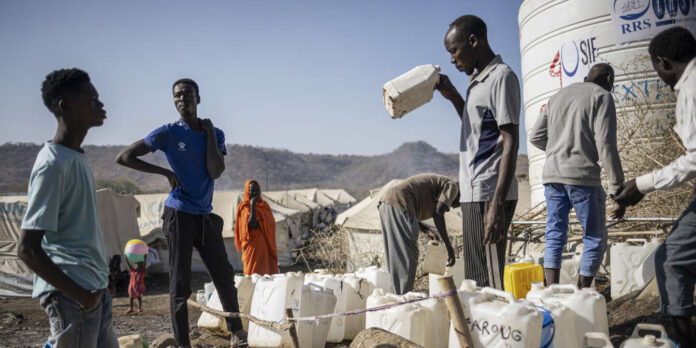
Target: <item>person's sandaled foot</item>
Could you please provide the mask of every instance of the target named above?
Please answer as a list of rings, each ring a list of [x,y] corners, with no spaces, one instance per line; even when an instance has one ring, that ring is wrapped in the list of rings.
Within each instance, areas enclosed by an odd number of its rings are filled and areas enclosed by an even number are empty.
[[[133,308],[128,308],[126,311],[127,314],[133,313],[134,312]]]
[[[138,313],[142,313],[143,312],[142,308],[139,308],[138,311]]]
[[[234,332],[233,332],[230,339],[230,343],[231,347],[248,347],[247,337],[247,333],[243,330],[238,330]]]

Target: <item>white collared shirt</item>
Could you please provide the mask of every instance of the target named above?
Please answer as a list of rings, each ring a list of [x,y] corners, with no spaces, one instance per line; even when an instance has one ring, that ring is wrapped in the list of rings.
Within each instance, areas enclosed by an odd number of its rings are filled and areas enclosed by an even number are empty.
[[[636,184],[639,191],[644,194],[648,193],[655,190],[670,188],[696,177],[696,57],[690,61],[676,85],[674,89],[677,96],[676,109],[676,123],[673,129],[678,134],[687,152],[666,166],[662,168],[641,176],[636,179]]]
[[[508,124],[518,125],[520,112],[520,91],[518,79],[510,67],[503,63],[500,56],[496,56],[480,73],[470,76],[470,83],[466,93],[465,106],[462,118],[460,149],[460,167],[459,178],[461,202],[479,202],[491,200],[495,194],[498,178],[500,162],[502,158],[502,138],[499,127]],[[517,182],[514,177],[504,200],[517,200],[518,196],[517,187]]]

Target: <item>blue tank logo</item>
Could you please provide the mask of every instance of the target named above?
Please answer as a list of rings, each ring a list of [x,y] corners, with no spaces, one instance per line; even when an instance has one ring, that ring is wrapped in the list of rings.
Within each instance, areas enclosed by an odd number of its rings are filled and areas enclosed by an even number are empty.
[[[622,0],[620,3],[619,0],[614,0],[614,9],[615,13],[621,13],[620,18],[626,20],[635,20],[642,17],[646,13],[650,7],[650,0]],[[619,5],[617,8],[617,4]]]
[[[567,69],[566,68],[566,60],[563,58],[567,55],[564,55],[564,50],[565,46],[564,44],[561,48],[560,56],[561,54],[561,65],[564,72],[567,76],[571,77],[575,75],[578,69],[580,61],[580,57],[578,49],[578,47],[575,41],[573,41],[573,46],[575,50],[575,65],[571,72]],[[570,64],[568,64],[568,67],[570,67]]]

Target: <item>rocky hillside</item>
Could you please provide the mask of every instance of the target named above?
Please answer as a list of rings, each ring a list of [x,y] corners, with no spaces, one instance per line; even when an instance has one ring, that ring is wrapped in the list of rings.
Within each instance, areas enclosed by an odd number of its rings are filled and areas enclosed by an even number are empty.
[[[443,154],[425,142],[404,143],[392,153],[374,156],[303,154],[294,153],[286,150],[270,149],[241,145],[227,145],[226,170],[222,177],[216,181],[216,190],[241,190],[245,181],[251,178],[256,179],[265,187],[266,173],[266,162],[268,164],[268,189],[275,190],[315,187],[328,188],[344,188],[357,197],[364,197],[370,189],[378,187],[394,178],[404,178],[421,172],[432,172],[455,177],[458,171],[458,156],[454,154]],[[130,178],[146,191],[166,191],[168,187],[165,178],[154,175],[144,174],[115,164],[114,159],[123,146],[85,146],[84,149],[97,180],[112,180],[122,178]],[[0,166],[3,174],[0,178],[0,193],[17,192],[25,192],[32,165],[41,145],[8,143],[0,146]],[[521,156],[518,162],[518,177],[526,179],[526,156]],[[148,159],[160,165],[168,166],[162,152],[148,155]]]

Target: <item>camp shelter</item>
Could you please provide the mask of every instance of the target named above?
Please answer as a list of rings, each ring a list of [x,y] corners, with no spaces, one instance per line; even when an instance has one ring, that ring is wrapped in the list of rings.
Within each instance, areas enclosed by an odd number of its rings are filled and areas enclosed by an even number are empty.
[[[168,194],[135,195],[141,206],[141,211],[138,223],[142,239],[158,251],[162,263],[158,267],[153,266],[153,271],[160,272],[168,272],[168,249],[165,236],[162,232],[162,222],[161,217]],[[224,221],[222,234],[227,254],[228,260],[236,270],[242,270],[241,252],[237,251],[234,241],[234,231],[235,217],[238,204],[243,200],[243,193],[236,191],[214,191],[212,205],[212,212],[220,216]],[[300,229],[302,216],[301,211],[285,207],[268,199],[268,203],[271,208],[276,222],[276,242],[279,255],[279,265],[288,266],[292,263],[290,236],[301,236]],[[200,272],[207,270],[199,254],[194,248],[192,259],[192,271]]]
[[[33,276],[29,268],[16,256],[18,243],[21,231],[21,222],[26,212],[27,196],[6,196],[0,198],[0,297],[18,297],[31,295]],[[131,196],[118,194],[106,189],[96,191],[97,205],[102,236],[108,262],[115,255],[122,255],[125,244],[131,239],[139,238],[137,219],[138,202]],[[122,261],[121,268],[126,269],[126,264]]]
[[[276,224],[276,241],[279,263],[280,266],[289,266],[292,262],[292,249],[291,238],[301,238],[301,223],[302,215],[300,211],[283,206],[271,200],[266,200],[273,213]],[[223,238],[229,238],[234,246],[234,228],[237,206],[243,201],[243,193],[232,191],[215,191],[213,198],[213,212],[223,217],[225,221],[225,226],[223,230]],[[241,254],[239,257],[241,263]]]
[[[103,238],[105,247],[105,251],[109,260],[115,255],[123,255],[123,251],[127,242],[132,239],[140,239],[140,235],[138,225],[137,218],[139,210],[139,202],[131,195],[123,195],[113,192],[108,189],[103,189],[96,192],[97,204],[100,224],[100,228]],[[121,269],[127,269],[127,263],[121,262]]]
[[[359,201],[343,189],[320,189],[319,191],[330,198],[335,202],[335,208],[340,212],[345,210],[349,208],[353,205]]]
[[[321,207],[337,206],[335,201],[320,190],[316,188],[309,189],[293,190],[289,191],[290,194],[299,195],[303,196],[310,201],[315,203]]]
[[[308,237],[308,232],[313,226],[312,222],[313,220],[313,214],[320,209],[318,205],[311,203],[305,199],[304,202],[292,195],[287,191],[272,191],[268,192],[262,192],[263,196],[267,201],[271,201],[282,206],[299,211],[301,215],[300,227],[300,231],[302,238]]]
[[[5,197],[0,199],[0,298],[4,298],[27,297],[31,295],[33,283],[33,273],[17,256],[18,243],[21,231],[21,222],[27,207],[26,196],[22,199],[15,196]]]
[[[372,190],[369,196],[338,216],[336,222],[341,224],[341,231],[346,234],[348,249],[348,267],[354,269],[374,265],[385,265],[384,254],[384,247],[381,224],[378,208],[379,201],[388,189],[400,183],[401,179],[393,179],[378,190]],[[444,215],[449,237],[461,235],[462,227],[461,213],[459,209],[452,209]],[[423,222],[435,231],[434,222],[430,219]]]
[[[134,196],[140,204],[140,215],[138,219],[138,225],[141,237],[149,246],[157,251],[161,262],[159,264],[153,265],[151,271],[165,273],[169,272],[169,254],[167,240],[162,228],[162,215],[164,210],[165,202],[168,198],[168,194],[145,194]],[[241,257],[234,247],[234,239],[229,240],[225,239],[225,245],[229,261],[235,269],[242,269]],[[204,272],[207,270],[198,252],[194,247],[192,255],[191,270],[195,272]],[[230,228],[232,217],[226,217],[219,211],[212,211],[220,216],[224,219],[223,234],[223,238],[227,238],[225,235],[225,230]],[[225,197],[223,195],[218,197],[219,202],[223,202]],[[217,206],[214,201],[213,206]],[[228,234],[233,237],[233,233]]]

